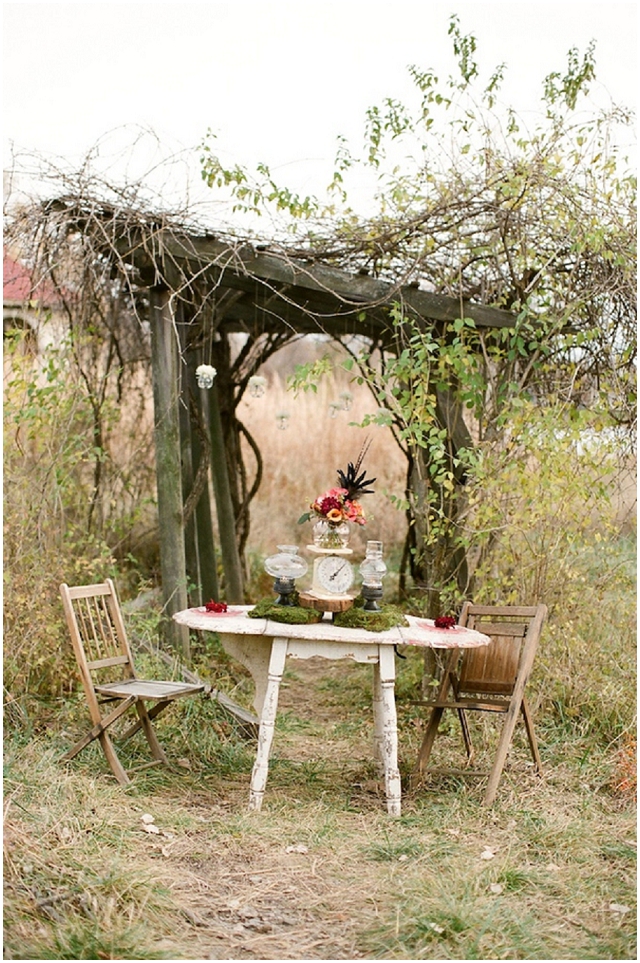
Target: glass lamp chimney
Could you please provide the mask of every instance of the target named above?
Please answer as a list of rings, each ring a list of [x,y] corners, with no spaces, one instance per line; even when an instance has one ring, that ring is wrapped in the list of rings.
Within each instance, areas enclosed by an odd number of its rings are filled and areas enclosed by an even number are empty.
[[[367,541],[366,556],[359,568],[363,581],[361,593],[365,600],[364,611],[379,611],[378,601],[383,597],[382,581],[388,569],[382,558],[382,541]]]

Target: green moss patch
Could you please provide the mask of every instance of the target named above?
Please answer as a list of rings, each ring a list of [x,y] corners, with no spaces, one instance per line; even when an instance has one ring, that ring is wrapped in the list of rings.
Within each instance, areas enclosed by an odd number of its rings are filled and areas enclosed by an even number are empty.
[[[261,599],[247,615],[252,618],[263,618],[282,623],[293,624],[308,624],[320,622],[324,613],[311,609],[305,608],[297,604],[298,598],[298,593],[292,593],[293,605],[284,606],[279,604],[272,598]]]
[[[404,626],[408,624],[401,609],[393,605],[382,605],[379,611],[364,611],[364,604],[365,600],[359,595],[354,601],[354,606],[345,612],[335,614],[334,623],[338,627],[363,629],[374,632],[381,632],[389,630],[396,626]]]

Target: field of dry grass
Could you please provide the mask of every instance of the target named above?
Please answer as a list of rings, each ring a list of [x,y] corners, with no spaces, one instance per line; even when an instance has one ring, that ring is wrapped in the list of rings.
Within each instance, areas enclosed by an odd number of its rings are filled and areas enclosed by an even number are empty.
[[[176,769],[142,771],[126,791],[115,784],[98,752],[91,748],[66,767],[60,758],[74,730],[83,725],[80,703],[46,731],[7,745],[5,777],[5,959],[333,959],[635,959],[635,810],[632,797],[615,790],[604,755],[594,752],[585,756],[584,741],[541,718],[539,732],[545,769],[542,780],[533,774],[519,739],[493,810],[481,807],[482,784],[471,778],[435,778],[419,791],[405,792],[401,819],[393,819],[384,812],[383,791],[372,764],[369,667],[313,660],[290,664],[285,675],[267,792],[261,814],[247,812],[248,784],[254,747],[241,739],[213,702],[184,705],[159,728]],[[417,750],[418,733],[412,708],[404,702],[407,666],[399,665],[400,752],[404,780]],[[452,728],[446,759],[461,751],[459,733]],[[153,816],[153,833],[141,817]]]
[[[311,540],[311,525],[298,526],[296,521],[318,494],[337,484],[337,468],[346,469],[347,463],[356,459],[365,440],[371,441],[365,464],[369,474],[376,476],[375,493],[364,498],[363,502],[369,521],[361,530],[355,527],[353,546],[362,549],[367,539],[380,539],[389,546],[403,543],[406,519],[389,502],[386,492],[402,497],[405,489],[406,461],[388,428],[376,426],[361,429],[349,423],[361,421],[365,414],[376,410],[374,399],[366,387],[328,379],[320,384],[317,393],[310,391],[296,395],[286,389],[284,378],[275,373],[263,398],[246,397],[239,408],[239,416],[260,444],[264,461],[263,483],[252,505],[250,551],[268,553],[280,542],[303,545]],[[353,407],[348,411],[340,409],[335,417],[330,416],[330,404],[340,401],[340,394],[348,389],[353,395]],[[282,412],[289,413],[286,429],[280,431],[276,426],[277,415]]]

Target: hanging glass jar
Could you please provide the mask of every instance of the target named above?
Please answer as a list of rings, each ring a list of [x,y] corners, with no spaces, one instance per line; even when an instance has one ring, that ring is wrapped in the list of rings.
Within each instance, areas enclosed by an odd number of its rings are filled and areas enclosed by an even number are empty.
[[[217,370],[212,365],[202,364],[197,367],[195,372],[198,386],[205,389],[210,389],[213,385],[215,378],[217,374]]]

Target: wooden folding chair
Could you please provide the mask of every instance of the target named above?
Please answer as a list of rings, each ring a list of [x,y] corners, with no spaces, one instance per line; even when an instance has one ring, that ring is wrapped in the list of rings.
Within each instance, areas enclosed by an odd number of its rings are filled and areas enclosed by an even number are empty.
[[[432,707],[412,779],[413,786],[419,783],[427,766],[445,708],[456,710],[460,720],[467,756],[470,761],[473,753],[466,711],[504,713],[505,717],[484,798],[484,805],[493,804],[518,717],[522,715],[530,748],[537,773],[542,767],[531,716],[525,695],[525,690],[548,609],[544,604],[530,607],[514,606],[484,606],[465,602],[458,624],[480,631],[492,639],[488,646],[466,650],[452,649],[447,659],[442,679],[435,699],[413,703]]]
[[[120,784],[127,785],[130,780],[118,757],[107,730],[129,710],[135,707],[139,719],[121,735],[124,741],[142,728],[154,760],[136,769],[168,762],[150,721],[177,699],[198,694],[204,690],[204,685],[169,681],[143,681],[136,677],[132,656],[113,580],[108,579],[103,583],[72,587],[64,583],[60,587],[63,606],[93,725],[90,731],[63,757],[69,761],[94,740],[98,738],[113,773]],[[111,711],[103,715],[102,704],[117,702]],[[146,702],[155,703],[149,710]]]

